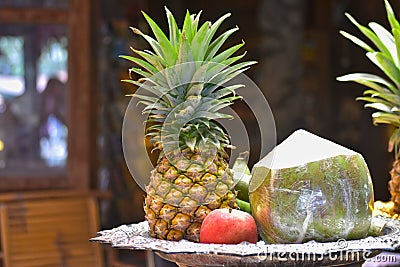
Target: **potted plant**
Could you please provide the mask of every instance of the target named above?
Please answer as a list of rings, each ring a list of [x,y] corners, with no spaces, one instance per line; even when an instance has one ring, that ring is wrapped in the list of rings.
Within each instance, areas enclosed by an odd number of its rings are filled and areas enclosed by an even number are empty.
[[[391,29],[389,31],[379,24],[375,22],[368,23],[368,27],[360,24],[350,15],[346,14],[349,19],[373,45],[371,46],[357,37],[344,31],[339,32],[345,37],[365,50],[367,58],[379,68],[385,74],[381,76],[367,73],[354,73],[345,75],[337,78],[338,81],[352,81],[368,87],[364,90],[363,95],[356,100],[361,100],[366,102],[365,107],[376,109],[372,116],[373,124],[386,124],[391,125],[395,128],[389,140],[388,151],[393,152],[395,156],[392,170],[390,171],[391,179],[389,182],[389,189],[391,196],[391,201],[386,203],[380,202],[375,202],[375,215],[381,215],[398,218],[400,213],[400,25],[388,1],[384,0],[387,16]]]

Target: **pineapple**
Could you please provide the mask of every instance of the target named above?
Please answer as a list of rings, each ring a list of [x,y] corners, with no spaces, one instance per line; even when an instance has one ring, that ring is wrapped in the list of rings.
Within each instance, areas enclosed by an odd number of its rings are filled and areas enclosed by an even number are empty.
[[[161,239],[174,240],[186,239],[198,243],[200,228],[203,220],[210,211],[219,208],[237,208],[233,174],[228,165],[229,161],[227,150],[232,148],[229,137],[216,120],[231,117],[220,110],[241,97],[234,92],[243,85],[234,83],[226,86],[222,86],[247,69],[255,61],[238,62],[246,54],[232,55],[243,46],[243,42],[226,49],[220,52],[222,46],[230,35],[237,31],[237,27],[228,30],[216,37],[215,35],[221,24],[231,14],[226,14],[213,23],[207,21],[200,26],[200,13],[196,15],[186,12],[182,28],[180,30],[172,13],[166,7],[166,13],[169,31],[168,37],[146,13],[143,14],[155,37],[145,34],[136,28],[132,28],[133,32],[144,38],[151,47],[152,51],[131,49],[137,56],[121,56],[135,64],[129,71],[140,76],[138,80],[131,78],[125,81],[140,87],[132,96],[138,98],[139,103],[146,105],[142,112],[148,116],[146,134],[151,140],[155,150],[161,151],[156,165],[150,176],[150,181],[146,188],[146,196],[144,206],[146,220],[149,224],[151,236]]]
[[[382,26],[374,22],[369,23],[368,27],[360,25],[350,14],[345,14],[350,20],[369,40],[374,45],[373,47],[356,37],[341,30],[341,34],[362,48],[367,51],[366,56],[386,75],[382,77],[377,75],[364,73],[357,73],[345,75],[337,78],[340,81],[352,81],[368,87],[364,92],[364,96],[356,98],[360,100],[366,101],[365,107],[372,108],[376,110],[372,115],[374,124],[388,124],[394,126],[394,130],[390,138],[388,149],[391,153],[394,149],[395,158],[391,172],[390,170],[391,179],[389,183],[389,189],[391,196],[391,202],[386,205],[382,203],[376,203],[375,208],[378,214],[388,215],[395,218],[400,212],[400,118],[400,24],[396,18],[392,8],[387,0],[385,0],[385,5],[388,19],[391,29],[391,33]]]

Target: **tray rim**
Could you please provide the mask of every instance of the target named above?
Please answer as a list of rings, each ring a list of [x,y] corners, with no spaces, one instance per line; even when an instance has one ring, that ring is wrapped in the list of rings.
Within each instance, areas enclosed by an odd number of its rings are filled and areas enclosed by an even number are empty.
[[[108,230],[99,231],[96,237],[89,240],[95,242],[109,244],[114,248],[119,249],[144,250],[150,250],[167,254],[212,254],[240,257],[266,256],[275,253],[287,253],[325,255],[332,253],[340,253],[346,251],[358,252],[369,251],[398,251],[400,248],[400,220],[379,216],[375,216],[373,220],[377,226],[381,228],[382,235],[375,237],[369,236],[365,238],[356,240],[346,240],[342,239],[335,242],[322,242],[310,241],[305,243],[293,244],[267,244],[263,241],[260,241],[256,244],[247,243],[235,244],[213,244],[195,243],[187,240],[175,241],[160,240],[150,236],[148,232],[148,223],[145,221],[134,224],[124,225]]]

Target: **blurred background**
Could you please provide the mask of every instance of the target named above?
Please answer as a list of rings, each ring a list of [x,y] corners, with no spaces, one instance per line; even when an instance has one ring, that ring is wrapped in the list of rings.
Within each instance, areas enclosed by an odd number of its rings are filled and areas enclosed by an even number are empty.
[[[124,95],[136,89],[119,81],[128,77],[129,62],[122,60],[117,56],[131,54],[129,47],[146,48],[145,42],[130,31],[130,25],[150,33],[141,13],[142,9],[158,22],[161,28],[167,29],[164,5],[172,11],[178,23],[182,23],[186,10],[195,13],[203,9],[202,19],[213,21],[227,12],[233,14],[222,26],[222,30],[238,25],[240,30],[232,36],[227,46],[245,40],[246,59],[259,61],[246,74],[257,84],[268,100],[275,118],[278,143],[297,129],[303,128],[357,151],[365,157],[373,178],[376,199],[389,200],[387,185],[393,155],[387,152],[387,141],[392,128],[385,126],[374,127],[371,120],[372,111],[364,108],[362,103],[354,100],[361,95],[363,87],[353,84],[336,82],[335,77],[352,72],[377,72],[376,68],[364,57],[364,52],[339,34],[340,28],[362,37],[344,15],[347,11],[365,26],[371,19],[387,27],[383,0],[364,1],[360,0],[249,0],[245,1],[119,0],[0,0],[0,218],[4,217],[0,224],[0,258],[4,266],[12,266],[14,247],[12,229],[19,233],[29,222],[44,224],[39,219],[44,209],[49,211],[47,222],[60,223],[53,218],[61,215],[76,216],[82,219],[81,225],[88,225],[87,231],[74,233],[86,237],[94,234],[96,229],[108,229],[122,224],[138,222],[144,220],[143,205],[144,194],[131,177],[123,157],[121,142],[121,128],[126,107],[130,99]],[[63,257],[64,266],[90,266],[82,259],[105,254],[106,266],[111,266],[111,261],[121,261],[132,266],[144,266],[149,257],[140,252],[119,253],[92,252],[94,244],[87,244],[87,254],[71,252],[67,249],[53,248],[56,263]],[[247,127],[257,126],[253,117],[241,115]],[[250,136],[251,146],[257,150],[258,136]],[[76,205],[86,206],[81,215],[73,213]],[[391,0],[394,10],[400,10],[400,0]],[[257,156],[251,153],[249,165],[253,165]],[[59,237],[63,244],[70,244],[71,240]],[[67,259],[77,257],[74,265]],[[239,103],[236,107],[239,113],[242,108]],[[93,260],[94,267],[102,263]],[[79,223],[72,220],[65,228],[69,225]],[[22,228],[16,231],[15,224]]]

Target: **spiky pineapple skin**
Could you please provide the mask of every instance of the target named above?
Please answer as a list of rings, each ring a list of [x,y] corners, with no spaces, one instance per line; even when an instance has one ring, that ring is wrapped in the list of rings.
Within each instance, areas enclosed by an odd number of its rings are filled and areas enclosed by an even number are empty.
[[[400,160],[396,160],[393,162],[393,166],[390,172],[391,178],[391,179],[388,184],[389,185],[389,189],[391,196],[391,200],[394,204],[393,208],[393,212],[398,213],[400,213]]]
[[[146,189],[146,195],[144,207],[146,219],[149,224],[151,236],[156,238],[177,241],[182,239],[186,239],[195,242],[199,242],[200,227],[204,219],[212,210],[220,208],[237,208],[233,177],[232,173],[229,169],[226,160],[223,156],[218,155],[213,158],[203,158],[198,151],[193,152],[187,149],[183,152],[184,157],[189,160],[191,164],[183,169],[171,164],[166,155],[160,159],[155,169],[151,173],[150,182]]]

